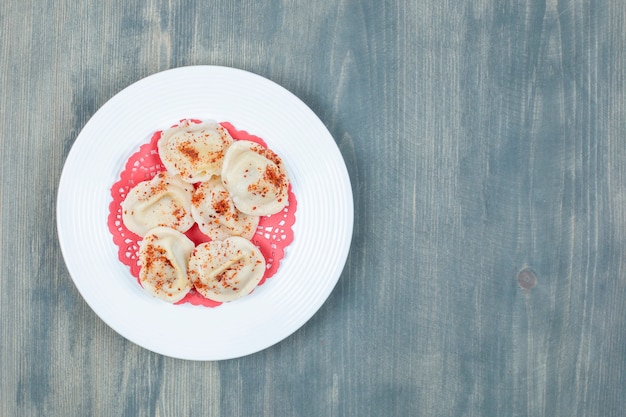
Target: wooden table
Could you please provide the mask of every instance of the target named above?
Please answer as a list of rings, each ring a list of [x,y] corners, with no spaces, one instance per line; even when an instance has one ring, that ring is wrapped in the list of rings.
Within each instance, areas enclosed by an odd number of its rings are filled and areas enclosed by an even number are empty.
[[[1,260],[0,303],[0,415],[5,416],[537,416],[622,416],[626,407],[626,101],[626,2],[618,1],[549,0],[452,2],[431,0],[271,2],[253,1],[59,1],[5,0],[0,3]],[[355,206],[354,238],[346,267],[333,293],[316,315],[291,337],[260,353],[223,362],[192,362],[165,357],[136,346],[105,325],[81,297],[67,271],[59,248],[55,219],[56,193],[64,161],[80,130],[101,105],[130,83],[162,70],[201,63],[241,68],[271,79],[297,95],[317,113],[338,143],[351,175]]]

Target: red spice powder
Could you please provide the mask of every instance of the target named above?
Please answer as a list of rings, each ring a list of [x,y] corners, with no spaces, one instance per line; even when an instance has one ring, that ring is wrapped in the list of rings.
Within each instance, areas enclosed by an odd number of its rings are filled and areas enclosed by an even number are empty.
[[[287,186],[286,181],[286,177],[283,172],[282,174],[277,167],[271,165],[267,165],[263,176],[264,180],[274,186],[277,191]]]
[[[227,199],[222,199],[213,203],[213,208],[216,214],[221,215],[227,213],[230,207]]]
[[[180,152],[193,162],[198,162],[200,159],[200,155],[198,150],[188,141],[187,142],[183,142],[178,145],[177,148],[179,152]]]

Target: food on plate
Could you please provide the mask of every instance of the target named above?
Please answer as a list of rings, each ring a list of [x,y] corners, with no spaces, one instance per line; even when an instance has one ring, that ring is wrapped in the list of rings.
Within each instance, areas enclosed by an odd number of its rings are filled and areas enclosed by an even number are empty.
[[[195,246],[193,242],[182,233],[174,229],[165,227],[158,227],[149,231],[144,237],[140,244],[139,257],[142,266],[139,278],[142,287],[156,297],[172,303],[179,301],[189,292],[192,286],[188,276],[188,268],[189,258]]]
[[[257,228],[259,221],[259,216],[245,214],[239,211],[235,206],[230,195],[223,185],[219,177],[213,177],[211,180],[201,183],[196,189],[192,197],[191,213],[201,231],[213,240],[222,240],[232,236],[240,236],[247,239],[251,239]]]
[[[233,143],[228,149],[224,158],[221,174],[223,184],[230,194],[236,207],[243,213],[257,215],[270,215],[279,212],[287,205],[289,181],[287,172],[281,159],[272,150],[267,149],[256,143],[249,141],[241,140]]]
[[[222,241],[213,241],[198,245],[191,255],[189,263],[189,277],[196,290],[205,297],[212,300],[222,302],[233,301],[250,293],[257,285],[264,275],[266,264],[265,260],[258,248],[248,240],[234,235]]]
[[[182,181],[180,177],[171,175],[166,172],[160,172],[150,180],[141,182],[131,189],[122,203],[122,221],[128,229],[139,236],[143,236],[150,230],[159,226],[170,227],[184,233],[192,227],[194,222],[191,212],[191,197],[194,189],[192,185]]]
[[[163,132],[157,144],[159,155],[164,165],[170,173],[180,175],[183,180],[192,183],[207,181],[214,175],[220,174],[225,153],[228,147],[233,143],[233,139],[225,128],[215,122],[196,123],[190,120],[183,120],[180,124]]]
[[[262,139],[237,131],[231,136],[232,126],[186,118],[172,128],[154,133],[149,144],[145,144],[127,162],[118,182],[111,188],[114,198],[109,219],[109,227],[119,248],[119,259],[130,267],[132,274],[149,293],[168,302],[188,302],[212,307],[247,295],[265,278],[271,277],[276,271],[284,253],[285,242],[293,239],[290,228],[294,221],[295,199],[293,207],[287,202],[291,197],[289,178],[281,158],[266,146]],[[135,178],[146,173],[157,173],[152,179],[137,183]]]

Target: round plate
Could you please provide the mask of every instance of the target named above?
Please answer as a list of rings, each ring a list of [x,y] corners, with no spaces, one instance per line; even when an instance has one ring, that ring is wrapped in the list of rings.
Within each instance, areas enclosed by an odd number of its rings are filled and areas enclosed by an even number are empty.
[[[58,231],[62,252],[70,274],[81,295],[100,318],[121,335],[144,348],[168,356],[192,360],[219,360],[239,357],[262,350],[284,339],[308,321],[327,299],[342,271],[348,254],[353,228],[353,202],[350,182],[344,161],[331,135],[313,111],[286,89],[258,75],[231,68],[211,66],[195,66],[173,69],[152,75],[131,85],[116,95],[97,111],[81,131],[68,156],[60,180],[57,204]],[[108,206],[111,200],[110,189],[119,176],[127,159],[157,130],[166,128],[184,118],[192,118],[230,122],[238,129],[263,138],[271,149],[281,156],[287,168],[298,204],[293,239],[276,274],[251,294],[236,301],[213,308],[189,305],[173,305],[153,298],[141,288],[126,266],[118,260],[117,251],[107,227]]]

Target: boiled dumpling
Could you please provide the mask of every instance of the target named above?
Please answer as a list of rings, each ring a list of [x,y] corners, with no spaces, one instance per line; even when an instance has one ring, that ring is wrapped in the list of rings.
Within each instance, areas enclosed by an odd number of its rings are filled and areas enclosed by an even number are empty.
[[[194,189],[192,185],[183,181],[177,176],[173,176],[165,172],[160,172],[150,180],[141,182],[131,189],[122,204],[122,221],[128,229],[139,236],[143,236],[150,230],[159,226],[171,227],[184,233],[191,228],[194,223],[191,213],[191,200]]]
[[[193,183],[207,181],[214,175],[220,175],[223,159],[226,151],[233,141],[227,130],[216,122],[195,123],[185,119],[177,126],[164,131],[157,143],[158,152],[163,163],[169,172],[180,176],[186,182]]]
[[[188,262],[195,245],[187,236],[173,229],[164,227],[158,227],[148,232],[140,244],[139,254],[140,270],[139,279],[143,288],[156,297],[169,302],[176,302],[183,298],[190,290],[192,286],[188,276]]]
[[[277,213],[285,207],[288,201],[288,193],[289,179],[282,160],[272,151],[254,142],[242,140],[234,142],[226,153],[222,168],[222,182],[232,197],[236,207],[243,213],[257,215],[269,215]]]
[[[201,231],[213,240],[222,240],[230,236],[239,236],[249,239],[253,236],[257,228],[259,221],[259,216],[249,215],[243,213],[237,210],[229,194],[218,177],[215,177],[210,180],[199,185],[193,195],[191,208],[192,216],[197,223]]]
[[[240,237],[234,236],[221,241],[213,241],[198,245],[191,255],[189,263],[189,276],[196,290],[205,297],[212,300],[222,302],[233,301],[248,294],[257,286],[264,274],[266,267],[265,259],[258,248],[248,240]]]

